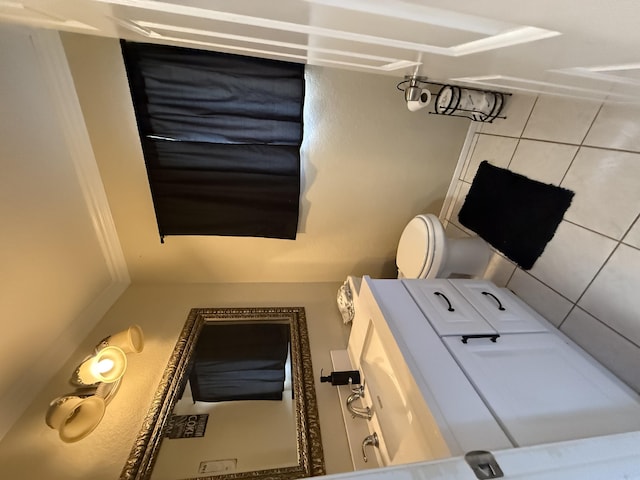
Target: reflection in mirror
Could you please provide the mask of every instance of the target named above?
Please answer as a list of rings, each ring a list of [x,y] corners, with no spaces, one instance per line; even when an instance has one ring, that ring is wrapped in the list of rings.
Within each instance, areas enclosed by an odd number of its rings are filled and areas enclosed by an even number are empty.
[[[224,480],[231,479],[291,479],[325,474],[310,353],[304,307],[288,308],[192,309],[177,343],[151,407],[121,477],[127,479],[173,480],[187,478]]]

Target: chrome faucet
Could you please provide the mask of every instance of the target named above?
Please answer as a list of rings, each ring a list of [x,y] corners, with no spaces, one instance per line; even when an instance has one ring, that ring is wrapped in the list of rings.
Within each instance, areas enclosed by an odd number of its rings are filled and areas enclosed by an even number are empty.
[[[352,405],[353,401],[359,398],[364,398],[364,385],[360,385],[359,387],[352,389],[352,394],[348,397],[346,402],[347,408],[352,414],[353,418],[358,417],[365,418],[370,420],[372,416],[372,412],[370,407],[361,408]]]
[[[359,395],[360,397],[364,397],[364,383],[354,387],[350,381],[349,384],[352,393]]]
[[[374,433],[366,437],[365,438],[362,443],[362,450],[363,458],[364,462],[368,462],[368,458],[366,454],[366,446],[371,445],[375,447],[379,447],[379,440],[376,432],[374,432]]]
[[[358,386],[353,387],[353,382],[351,377],[349,377],[348,381],[348,385],[350,389],[353,393],[359,393],[362,397],[364,394],[364,380],[361,385],[360,383]]]

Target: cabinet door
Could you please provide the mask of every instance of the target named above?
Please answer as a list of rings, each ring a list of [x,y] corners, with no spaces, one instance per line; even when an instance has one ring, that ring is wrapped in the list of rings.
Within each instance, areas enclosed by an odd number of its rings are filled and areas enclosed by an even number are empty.
[[[552,333],[502,335],[495,344],[486,339],[470,339],[465,345],[459,337],[448,337],[443,340],[479,394],[485,401],[516,445],[525,446],[632,431],[640,429],[640,404],[638,396],[576,346],[565,342],[562,338]]]
[[[403,283],[420,309],[436,331],[440,336],[465,334],[469,335],[486,334],[496,334],[495,330],[447,280],[443,279],[426,280],[414,279],[402,279]]]
[[[459,279],[449,281],[475,308],[484,318],[488,323],[500,333],[515,333],[544,332],[549,330],[547,322],[531,309],[523,308],[521,300],[508,290],[499,288],[491,282],[487,281]]]

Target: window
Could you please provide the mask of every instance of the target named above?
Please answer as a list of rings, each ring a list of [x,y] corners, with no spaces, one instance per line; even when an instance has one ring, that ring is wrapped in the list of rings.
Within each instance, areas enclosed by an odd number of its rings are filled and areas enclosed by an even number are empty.
[[[298,219],[300,188],[300,148],[303,133],[304,65],[207,51],[122,41],[121,44],[131,92],[160,235],[207,235],[250,236],[295,239]]]

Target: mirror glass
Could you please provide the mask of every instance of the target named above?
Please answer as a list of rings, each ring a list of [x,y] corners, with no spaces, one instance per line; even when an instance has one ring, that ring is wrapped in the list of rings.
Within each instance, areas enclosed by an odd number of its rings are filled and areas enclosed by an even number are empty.
[[[251,478],[293,479],[325,474],[305,313],[302,307],[284,308],[192,309],[177,343],[153,402],[121,477],[127,479],[173,480],[186,478],[219,480]]]

